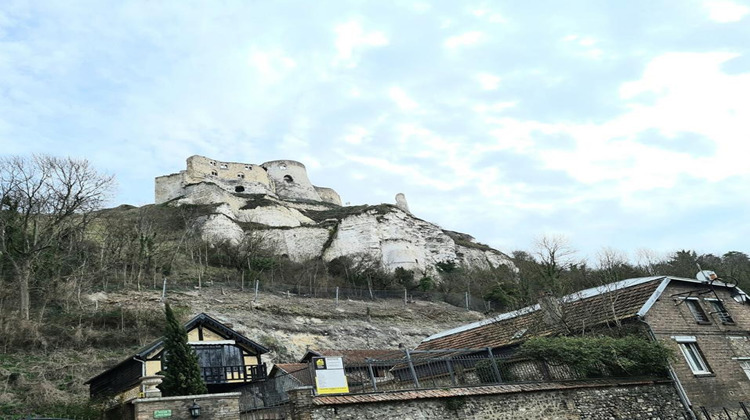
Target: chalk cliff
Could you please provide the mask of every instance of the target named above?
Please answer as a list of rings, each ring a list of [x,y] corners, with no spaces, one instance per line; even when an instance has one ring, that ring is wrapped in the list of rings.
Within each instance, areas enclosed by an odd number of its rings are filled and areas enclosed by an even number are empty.
[[[450,262],[466,267],[484,269],[506,266],[513,267],[509,258],[499,251],[478,243],[469,235],[444,230],[435,224],[419,219],[411,214],[403,194],[397,194],[395,205],[388,204],[355,206],[341,206],[339,195],[332,189],[312,186],[301,163],[290,161],[275,161],[258,165],[220,162],[199,156],[188,158],[188,169],[177,174],[156,178],[156,202],[177,206],[185,204],[214,204],[216,210],[196,222],[204,239],[213,242],[229,241],[237,244],[247,235],[260,237],[278,252],[297,262],[320,258],[328,262],[342,256],[364,256],[379,263],[389,271],[402,268],[427,275],[437,275],[436,264]]]

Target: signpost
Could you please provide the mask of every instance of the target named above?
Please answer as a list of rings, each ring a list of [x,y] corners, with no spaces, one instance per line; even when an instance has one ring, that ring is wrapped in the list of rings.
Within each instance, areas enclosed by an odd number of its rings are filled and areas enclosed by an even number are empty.
[[[342,357],[315,357],[312,359],[315,375],[316,394],[325,394],[348,393],[349,390],[344,368]]]

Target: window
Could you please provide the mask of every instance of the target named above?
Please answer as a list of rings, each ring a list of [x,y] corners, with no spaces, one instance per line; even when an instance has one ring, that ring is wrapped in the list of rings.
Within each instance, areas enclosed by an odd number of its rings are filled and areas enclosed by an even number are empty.
[[[289,175],[285,175],[283,178],[285,182],[290,183],[292,183],[293,182],[293,178]]]
[[[748,378],[749,380],[750,378],[750,361],[746,360],[742,360],[741,362],[740,360],[740,367],[741,367]]]
[[[218,172],[214,171],[211,171],[211,175],[216,176],[218,176]]]
[[[721,301],[717,299],[704,299],[708,303],[712,310],[711,312],[716,314],[723,323],[728,323],[733,324],[734,322],[733,318],[731,317]]]
[[[239,173],[238,175],[237,173],[237,177],[243,179],[245,178],[245,175],[243,173]]]
[[[220,166],[221,169],[228,169],[228,165],[227,164],[223,164],[223,162]]]
[[[694,336],[681,336],[679,337],[674,337],[678,343],[681,351],[694,375],[707,375],[712,373],[709,368],[699,349]]]
[[[697,298],[686,298],[685,303],[689,309],[691,313],[695,319],[699,324],[709,324],[710,321],[707,315],[702,308]]]

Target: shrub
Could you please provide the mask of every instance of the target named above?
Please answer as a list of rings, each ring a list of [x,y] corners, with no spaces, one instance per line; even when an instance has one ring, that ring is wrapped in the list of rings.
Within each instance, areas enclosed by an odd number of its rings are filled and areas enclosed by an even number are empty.
[[[569,366],[584,377],[617,376],[643,376],[662,375],[666,374],[669,360],[673,355],[672,351],[660,343],[632,335],[620,338],[606,337],[556,337],[552,338],[540,337],[530,339],[521,346],[517,356],[538,360],[542,360],[550,363]]]

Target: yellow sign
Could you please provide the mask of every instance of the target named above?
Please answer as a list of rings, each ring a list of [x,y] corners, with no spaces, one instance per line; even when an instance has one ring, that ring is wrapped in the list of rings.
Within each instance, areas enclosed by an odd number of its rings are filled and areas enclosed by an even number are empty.
[[[314,358],[313,362],[315,369],[315,381],[317,394],[328,394],[349,393],[349,389],[342,358],[340,357],[327,357],[325,358]]]

